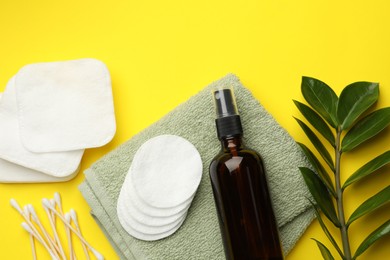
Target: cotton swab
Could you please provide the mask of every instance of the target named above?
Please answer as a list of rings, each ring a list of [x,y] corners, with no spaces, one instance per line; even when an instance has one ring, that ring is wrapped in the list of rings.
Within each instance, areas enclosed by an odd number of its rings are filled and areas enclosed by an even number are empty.
[[[81,236],[82,234],[78,221],[77,215],[75,210],[73,209],[70,210],[70,215],[75,225],[76,229],[80,234]],[[90,259],[88,251],[84,243],[81,243],[86,257],[87,259],[88,260]]]
[[[59,246],[59,252],[64,259],[66,259],[65,255],[63,251],[63,249],[61,245],[61,242],[58,235],[55,224],[53,218],[53,217],[50,210],[44,207],[44,209],[49,219],[49,222],[52,229],[54,235],[55,243],[56,244]]]
[[[33,260],[36,260],[37,258],[35,247],[34,237],[30,232],[29,234],[29,238],[32,250]],[[24,207],[24,212],[27,216],[30,221],[30,214],[27,206]]]
[[[55,202],[58,206],[61,213],[62,214],[63,214],[62,207],[61,197],[59,193],[57,192],[55,192],[54,195],[54,200]]]
[[[24,229],[38,241],[42,244],[49,253],[52,259],[55,260],[59,260],[59,258],[53,254],[52,250],[49,248],[45,241],[40,238],[30,227],[26,222],[22,222],[22,224],[21,224],[23,228]]]
[[[95,256],[98,260],[104,260],[104,257],[89,244],[81,235],[81,234],[70,225],[67,223],[65,218],[59,214],[55,208],[53,207],[48,199],[43,199],[42,202],[43,205],[49,209],[58,217],[63,221],[65,225],[67,225],[73,232],[73,233],[77,235],[80,240],[84,243]]]
[[[50,200],[51,205],[55,208],[57,206],[61,215],[65,217],[63,210],[61,197],[59,193],[57,192],[54,193],[54,198]],[[68,242],[70,253],[70,259],[74,259],[75,257],[75,253],[73,249],[72,242],[71,233],[67,225],[64,225]],[[69,223],[70,225],[70,222]]]
[[[60,194],[56,192],[53,199],[43,199],[42,202],[43,207],[49,219],[50,224],[53,230],[54,238],[47,231],[42,224],[34,208],[31,204],[25,205],[22,209],[15,199],[10,200],[11,205],[26,221],[22,223],[22,227],[29,233],[30,242],[32,247],[33,260],[37,259],[35,244],[35,240],[39,242],[48,252],[53,260],[65,260],[67,259],[58,235],[55,222],[57,217],[63,222],[68,240],[69,248],[70,260],[76,260],[76,255],[72,241],[72,232],[79,238],[87,259],[90,260],[90,256],[88,250],[92,252],[96,259],[100,260],[104,260],[104,257],[83,238],[75,210],[71,209],[70,212],[64,214],[62,207]]]
[[[54,195],[54,199],[51,199],[50,201],[53,207],[55,208],[56,204],[57,206],[60,214],[65,217],[62,205],[62,202],[60,194],[57,192],[55,192]],[[73,249],[72,239],[71,236],[71,232],[67,225],[64,225],[67,237],[69,244],[70,256],[71,260],[73,257],[74,259],[76,258],[75,253]],[[71,220],[72,219],[69,219],[69,225]]]
[[[35,234],[35,237],[37,240],[38,238],[41,243],[46,245],[46,248],[48,248],[47,244],[46,243],[42,237],[25,213],[24,213],[15,199],[11,199],[10,202],[11,206],[18,211],[28,224],[23,225],[23,226],[27,225],[32,232],[28,232],[31,234]],[[59,260],[59,257],[55,251],[54,254]],[[51,252],[50,250],[49,254]],[[53,252],[52,253],[53,255]]]
[[[23,216],[24,213],[23,212],[16,200],[12,198],[10,201],[11,206],[15,209]]]
[[[48,242],[53,251],[55,251],[59,252],[64,259],[66,259],[66,257],[63,253],[63,250],[61,244],[56,244],[52,237],[51,237],[43,226],[38,217],[38,216],[35,211],[34,207],[30,204],[26,205],[26,206],[34,221],[38,226],[41,230],[43,234]]]
[[[33,260],[37,260],[37,257],[35,248],[35,244],[33,235],[30,234],[29,237],[30,242],[32,250]]]
[[[53,212],[49,212],[51,213],[51,216],[54,222],[54,225],[58,224],[56,222],[56,217],[54,213]],[[50,199],[49,202],[50,200],[51,205],[55,208],[56,207],[56,203],[54,199]]]
[[[65,224],[66,229],[66,233],[68,241],[70,256],[70,260],[74,260],[75,256],[75,254],[73,248],[72,240],[70,230]],[[66,213],[64,216],[65,219],[68,224],[71,225],[71,217],[69,213]]]

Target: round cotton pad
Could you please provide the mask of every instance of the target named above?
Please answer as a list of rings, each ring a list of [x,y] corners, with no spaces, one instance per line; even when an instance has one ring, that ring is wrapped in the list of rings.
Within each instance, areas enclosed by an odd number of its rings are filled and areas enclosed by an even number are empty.
[[[191,201],[187,202],[185,208],[181,207],[178,212],[175,207],[170,210],[160,211],[161,209],[152,208],[149,206],[138,201],[135,204],[136,199],[131,197],[126,193],[120,195],[121,202],[126,211],[130,213],[133,219],[141,223],[147,224],[149,226],[162,226],[173,223],[183,216],[191,205]],[[154,214],[149,214],[151,212]]]
[[[132,182],[131,178],[126,178],[124,185],[126,185],[126,193],[128,200],[132,202],[131,204],[135,207],[141,212],[147,215],[154,217],[168,217],[179,214],[184,211],[188,209],[192,201],[194,194],[190,198],[179,204],[174,207],[165,208],[157,207],[152,206],[144,202],[138,195]]]
[[[202,174],[202,162],[199,154],[196,148],[189,142],[183,138],[172,135],[161,135],[148,140],[139,148],[134,157],[129,173],[131,180],[139,198],[146,203],[157,208],[166,208],[175,207],[189,199],[195,192],[200,182]]]
[[[173,228],[165,232],[164,232],[157,234],[147,234],[140,232],[137,231],[129,225],[125,218],[119,218],[119,221],[124,229],[131,235],[136,238],[142,240],[149,241],[153,241],[161,239],[171,235],[178,230],[183,223],[185,219],[185,217],[183,217],[182,221],[179,223]],[[121,207],[118,207],[117,212],[118,210],[118,216],[123,215]]]
[[[118,213],[120,213],[121,217],[119,218],[125,219],[125,222],[135,230],[135,231],[143,233],[152,235],[164,233],[169,231],[175,228],[178,224],[182,222],[186,215],[186,211],[177,218],[173,221],[172,222],[161,225],[151,225],[146,221],[137,221],[137,220],[133,218],[133,211],[130,211],[126,204],[118,201],[118,207],[122,208],[121,209]],[[125,197],[120,197],[119,200],[123,199]]]

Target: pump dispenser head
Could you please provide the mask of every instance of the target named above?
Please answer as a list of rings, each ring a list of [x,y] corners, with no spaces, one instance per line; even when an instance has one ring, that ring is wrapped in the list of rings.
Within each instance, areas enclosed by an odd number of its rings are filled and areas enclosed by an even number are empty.
[[[233,89],[229,87],[230,88],[224,87],[226,88],[219,88],[213,91],[213,95],[214,99],[217,118],[216,117],[217,134],[219,139],[226,137],[238,135],[242,135],[243,132],[242,129],[240,117],[238,113],[237,107],[234,94]]]
[[[214,97],[216,112],[217,118],[220,118],[234,115],[238,115],[238,113],[235,99],[232,88],[225,88],[223,89],[217,89],[214,93]]]

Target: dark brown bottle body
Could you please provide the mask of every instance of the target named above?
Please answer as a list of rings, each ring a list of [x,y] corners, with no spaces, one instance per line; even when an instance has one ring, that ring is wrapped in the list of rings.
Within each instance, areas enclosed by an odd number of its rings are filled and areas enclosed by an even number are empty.
[[[214,159],[210,165],[210,177],[219,218],[220,227],[227,259],[283,259],[283,255],[279,238],[277,226],[269,194],[267,182],[261,157],[254,151],[242,147],[240,134],[235,136],[221,138],[222,150]]]

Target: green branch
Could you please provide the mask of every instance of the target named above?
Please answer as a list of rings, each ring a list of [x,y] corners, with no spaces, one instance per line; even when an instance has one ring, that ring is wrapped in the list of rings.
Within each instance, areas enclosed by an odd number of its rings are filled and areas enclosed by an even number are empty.
[[[301,87],[302,93],[309,106],[294,100],[295,104],[304,117],[316,131],[320,133],[325,140],[331,144],[335,154],[334,163],[326,147],[309,125],[297,118],[297,121],[325,163],[326,167],[322,165],[320,161],[310,149],[302,143],[298,143],[312,165],[312,169],[305,167],[300,167],[303,178],[315,202],[314,208],[321,227],[328,238],[339,254],[342,259],[349,260],[355,259],[363,253],[369,247],[378,240],[386,235],[390,234],[390,220],[387,221],[369,235],[360,245],[352,257],[348,232],[350,224],[362,216],[370,213],[390,202],[390,185],[367,200],[357,208],[346,222],[343,197],[344,190],[352,184],[366,178],[384,166],[390,163],[390,151],[383,153],[362,166],[348,178],[344,185],[341,184],[341,158],[343,153],[353,150],[385,129],[390,123],[390,107],[379,109],[362,118],[359,118],[379,99],[379,84],[368,82],[355,82],[344,88],[339,97],[335,93],[326,83],[310,77],[303,77]],[[342,252],[319,213],[320,210],[340,231],[342,246]],[[323,243],[314,239],[324,259],[334,259],[329,250]],[[329,172],[335,176],[335,184],[331,180]],[[331,126],[336,131],[336,138],[331,130]],[[345,130],[345,137],[340,138]]]
[[[343,200],[343,191],[341,185],[340,179],[341,157],[342,153],[340,147],[340,141],[342,130],[339,128],[337,131],[336,143],[335,152],[335,170],[336,168],[335,174],[335,178],[337,198],[337,206],[338,216],[340,224],[340,229],[341,235],[344,254],[345,259],[348,260],[352,259],[349,241],[348,232],[348,227],[346,226],[345,219]]]

